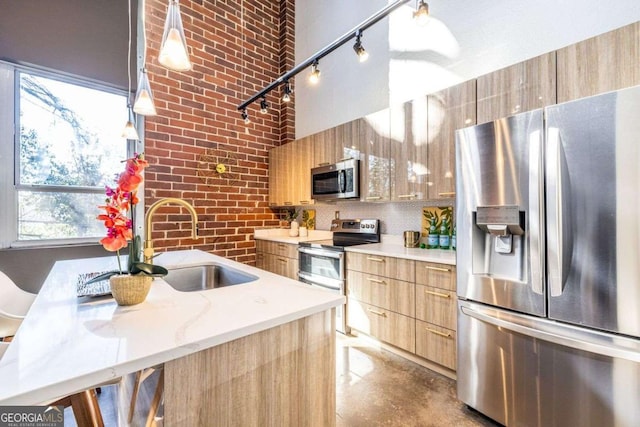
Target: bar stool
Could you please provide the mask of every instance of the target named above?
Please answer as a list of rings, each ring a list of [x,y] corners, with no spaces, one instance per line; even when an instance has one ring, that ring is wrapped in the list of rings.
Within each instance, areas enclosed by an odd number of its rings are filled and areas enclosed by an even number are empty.
[[[0,271],[0,339],[13,336],[24,319],[36,296],[36,295],[25,291],[19,288],[7,275]]]

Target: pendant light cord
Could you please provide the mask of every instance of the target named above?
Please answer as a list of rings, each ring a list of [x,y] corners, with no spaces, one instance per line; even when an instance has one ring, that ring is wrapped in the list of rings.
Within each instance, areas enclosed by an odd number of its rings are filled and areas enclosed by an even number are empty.
[[[130,68],[131,62],[131,56],[132,34],[132,27],[131,20],[132,16],[131,11],[131,0],[128,0],[128,49],[127,64],[128,86],[128,93],[127,97],[128,109],[131,108],[131,72]]]

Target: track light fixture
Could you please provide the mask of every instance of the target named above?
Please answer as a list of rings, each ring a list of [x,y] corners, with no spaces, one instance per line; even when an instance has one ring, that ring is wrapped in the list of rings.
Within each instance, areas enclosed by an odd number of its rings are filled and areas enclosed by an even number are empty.
[[[249,124],[250,122],[250,120],[246,109],[243,109],[241,113],[241,116],[245,124]]]
[[[284,93],[282,99],[283,102],[287,103],[291,101],[291,95],[293,92],[290,85],[289,80],[285,80],[284,87],[283,89]]]
[[[420,0],[415,12],[413,14],[414,19],[418,25],[423,26],[428,22],[429,18],[429,6],[424,0]]]
[[[359,59],[359,62],[364,62],[368,59],[369,55],[368,53],[363,46],[361,42],[362,33],[361,29],[356,32],[356,41],[353,47],[353,48],[357,55]]]
[[[263,96],[261,101],[260,102],[260,113],[263,114],[267,114],[268,112],[269,104],[268,104],[265,96]]]
[[[319,63],[319,62],[316,58],[312,64],[311,68],[311,72],[309,76],[309,82],[312,84],[317,84],[319,80],[320,76],[320,71],[318,67]]]
[[[351,40],[356,38],[356,43],[353,47],[362,62],[366,59],[366,52],[362,46],[361,36],[363,32],[377,23],[394,11],[412,0],[395,0],[359,24],[348,32],[312,55],[279,77],[264,88],[237,106],[237,110],[245,112],[248,106],[252,103],[262,98],[280,85],[284,85],[282,100],[284,102],[290,102],[292,91],[288,83],[289,79],[311,67],[311,73],[308,80],[315,85],[319,80],[320,72],[318,65],[320,60]],[[424,0],[420,0],[420,7],[424,8],[428,13],[428,7]],[[418,16],[417,11],[414,16]]]

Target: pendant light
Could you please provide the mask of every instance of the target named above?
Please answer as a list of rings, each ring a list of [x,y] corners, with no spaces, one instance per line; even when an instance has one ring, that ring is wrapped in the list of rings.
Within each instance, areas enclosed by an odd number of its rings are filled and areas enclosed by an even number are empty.
[[[169,2],[162,40],[158,59],[159,63],[170,70],[181,71],[187,71],[191,69],[191,64],[188,54],[186,41],[179,8],[178,0],[169,0]]]
[[[147,48],[146,43],[145,5],[145,1],[142,0],[141,5],[141,10],[143,11],[141,20],[142,28],[143,56],[143,65],[139,76],[136,97],[133,108],[134,112],[141,115],[150,116],[157,114],[154,103],[152,93],[145,66],[146,62],[146,52]]]
[[[127,67],[128,85],[127,100],[128,120],[122,133],[122,137],[128,140],[139,140],[139,136],[135,126],[135,120],[131,104],[131,47],[132,41],[131,18],[131,0],[128,0],[128,46]]]
[[[423,26],[426,25],[429,19],[429,9],[428,5],[424,0],[420,0],[416,10],[413,14],[414,19],[419,26]]]

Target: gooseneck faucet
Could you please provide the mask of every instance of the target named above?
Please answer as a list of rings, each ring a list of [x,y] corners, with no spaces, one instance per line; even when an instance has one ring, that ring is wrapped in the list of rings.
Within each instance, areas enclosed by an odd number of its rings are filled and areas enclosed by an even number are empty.
[[[198,239],[198,215],[193,206],[184,200],[176,198],[165,198],[155,202],[155,203],[151,205],[145,216],[145,239],[143,255],[144,255],[144,263],[151,263],[154,255],[153,242],[151,236],[152,226],[152,222],[151,220],[154,213],[161,207],[167,204],[177,204],[182,206],[188,210],[191,216],[192,222],[192,239]]]

